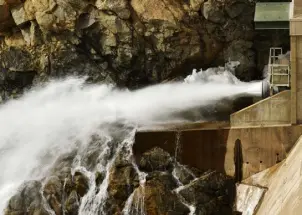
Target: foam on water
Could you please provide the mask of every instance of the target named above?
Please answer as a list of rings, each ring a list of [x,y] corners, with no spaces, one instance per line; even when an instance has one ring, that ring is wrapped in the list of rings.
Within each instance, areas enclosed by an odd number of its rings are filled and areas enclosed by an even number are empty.
[[[17,186],[25,180],[38,179],[44,176],[59,155],[70,152],[74,149],[85,148],[93,134],[98,133],[109,138],[116,134],[116,128],[121,124],[133,125],[131,129],[125,130],[126,133],[140,126],[169,122],[180,121],[173,114],[190,108],[207,106],[227,97],[235,97],[245,95],[259,95],[261,91],[260,83],[243,83],[239,81],[234,82],[226,81],[225,76],[222,75],[220,79],[216,75],[215,79],[208,79],[202,83],[193,81],[185,83],[170,83],[157,85],[134,91],[117,89],[109,85],[86,85],[84,79],[71,77],[63,80],[55,80],[43,86],[36,87],[17,100],[10,101],[0,107],[0,167],[1,171],[0,180],[0,212],[4,208],[8,200],[13,194]],[[106,162],[105,158],[99,161],[104,163],[97,168],[108,171],[113,160]],[[88,208],[81,204],[80,214],[93,214],[87,212]],[[102,146],[105,153],[111,146],[110,139],[107,145]],[[103,183],[104,189],[108,186]],[[115,151],[119,151],[117,146]]]

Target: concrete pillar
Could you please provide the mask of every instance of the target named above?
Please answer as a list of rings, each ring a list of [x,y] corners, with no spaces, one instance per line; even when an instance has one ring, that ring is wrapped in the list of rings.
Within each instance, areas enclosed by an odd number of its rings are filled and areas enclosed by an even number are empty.
[[[295,17],[290,20],[290,26],[291,48],[291,123],[293,124],[302,123],[302,99],[300,100],[302,97],[302,17]],[[301,0],[297,1],[302,2]],[[302,3],[301,6],[302,8]]]
[[[292,0],[292,16],[290,20],[290,24],[291,56],[291,123],[293,124],[302,123],[302,99],[299,101],[302,95],[302,0]]]
[[[293,15],[294,19],[296,17],[298,17],[302,15],[302,0],[294,0],[292,1],[294,5]]]

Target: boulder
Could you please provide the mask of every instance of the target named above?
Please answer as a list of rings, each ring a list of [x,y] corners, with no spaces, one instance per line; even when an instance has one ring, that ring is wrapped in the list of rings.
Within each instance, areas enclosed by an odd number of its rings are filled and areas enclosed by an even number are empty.
[[[62,205],[61,205],[63,193],[63,184],[62,184],[60,179],[56,176],[51,176],[53,177],[48,178],[44,187],[43,194],[45,197],[45,198],[52,209],[54,212],[55,210],[56,215],[61,215],[62,213],[62,209],[61,211]]]
[[[74,189],[80,197],[82,197],[88,192],[89,188],[89,179],[84,175],[80,172],[75,172],[74,177],[73,175]]]
[[[173,166],[173,160],[170,155],[170,154],[163,150],[163,149],[156,147],[148,151],[143,154],[141,159],[139,163],[139,168],[143,171],[151,172],[154,171],[162,171],[171,170],[171,169]]]
[[[68,215],[77,215],[78,213],[79,207],[80,202],[76,191],[75,190],[71,192],[67,199],[65,203],[65,214]]]
[[[204,173],[201,177],[193,181],[189,184],[184,186],[179,192],[179,193],[188,203],[196,206],[196,213],[204,215],[209,214],[226,214],[224,215],[232,214],[232,204],[233,202],[235,185],[232,179],[224,175],[224,174],[213,171],[209,171]]]
[[[60,155],[53,165],[51,172],[53,175],[57,175],[61,181],[64,181],[64,179],[69,177],[71,173],[71,167],[74,159],[77,154],[77,151],[74,151]]]
[[[38,215],[50,215],[47,210],[44,206],[43,199],[41,193],[42,184],[38,181],[28,181],[23,184],[18,190],[16,194],[11,198],[7,207],[5,211],[5,215],[15,215],[19,214]]]
[[[146,181],[151,184],[154,183],[154,184],[161,183],[165,188],[167,190],[173,191],[174,189],[178,187],[178,185],[171,173],[167,172],[158,171],[154,171],[149,173],[148,174],[146,177]],[[150,181],[152,182],[149,182]]]
[[[172,191],[173,187],[175,187],[170,185],[173,180],[170,174],[158,173],[148,180],[144,186],[139,187],[135,189],[133,200],[132,207],[130,207],[130,211],[134,214],[138,212],[143,211],[147,214],[151,214],[164,215],[168,214],[175,215],[186,215],[190,212],[187,206],[186,206],[180,201],[175,192]],[[136,204],[139,207],[135,207]]]
[[[122,210],[123,206],[128,198],[136,187],[138,186],[138,177],[136,172],[132,165],[128,165],[130,166],[118,167],[113,167],[110,172],[109,178],[108,193],[111,199],[114,203],[116,207]]]
[[[177,163],[177,164],[174,165],[173,174],[177,179],[178,180],[183,184],[187,184],[191,181],[195,179],[195,176],[193,172],[187,167]]]

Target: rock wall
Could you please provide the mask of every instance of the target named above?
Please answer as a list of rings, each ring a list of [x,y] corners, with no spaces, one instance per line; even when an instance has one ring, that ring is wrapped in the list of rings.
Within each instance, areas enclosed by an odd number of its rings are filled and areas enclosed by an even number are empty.
[[[237,71],[238,77],[245,80],[251,80],[255,66],[255,57],[252,48],[254,3],[247,0],[119,0],[112,1],[105,0],[0,0],[0,76],[1,98],[5,99],[25,86],[37,81],[45,80],[49,77],[56,77],[71,74],[88,75],[90,81],[99,81],[114,82],[122,86],[133,87],[160,82],[169,78],[190,73],[192,68],[204,67],[221,64],[229,60],[239,60],[241,64]]]

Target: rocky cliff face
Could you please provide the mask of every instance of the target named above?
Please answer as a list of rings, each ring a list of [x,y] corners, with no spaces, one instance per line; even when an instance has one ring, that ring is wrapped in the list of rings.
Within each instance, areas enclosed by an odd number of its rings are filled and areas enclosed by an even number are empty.
[[[107,197],[103,199],[104,207],[102,212],[100,207],[93,213],[92,209],[94,205],[88,205],[91,209],[90,214],[112,214],[119,215],[123,214],[132,215],[142,214],[151,215],[186,215],[190,214],[203,215],[232,215],[232,207],[234,184],[232,179],[220,173],[213,171],[201,172],[195,169],[193,171],[179,164],[166,152],[159,148],[154,148],[144,154],[138,163],[138,168],[147,174],[144,184],[139,184],[139,176],[130,160],[125,160],[123,156],[124,152],[116,158],[114,164],[109,170],[107,180],[102,173],[97,173],[90,180],[94,179],[97,186],[93,186],[91,182],[84,172],[77,171],[72,174],[71,167],[72,161],[76,154],[72,153],[64,156],[57,160],[50,175],[40,181],[31,181],[24,183],[16,194],[10,199],[5,215],[25,214],[34,215],[48,215],[52,214],[59,215],[77,215],[83,201],[83,197],[89,192],[96,193],[100,192],[99,188],[108,181],[108,188],[97,195],[99,196],[103,194]]]
[[[221,64],[229,60],[239,60],[241,64],[237,71],[238,77],[249,81],[253,76],[253,70],[255,66],[254,54],[252,50],[253,30],[252,22],[253,18],[254,4],[248,0],[116,0],[0,0],[0,78],[1,98],[5,99],[33,82],[45,80],[49,77],[57,77],[71,74],[88,75],[90,81],[99,81],[114,82],[120,85],[133,87],[157,82],[190,72],[193,67],[205,67],[210,65]]]

